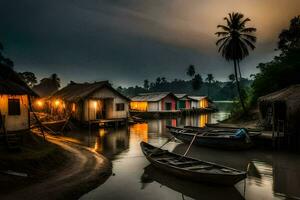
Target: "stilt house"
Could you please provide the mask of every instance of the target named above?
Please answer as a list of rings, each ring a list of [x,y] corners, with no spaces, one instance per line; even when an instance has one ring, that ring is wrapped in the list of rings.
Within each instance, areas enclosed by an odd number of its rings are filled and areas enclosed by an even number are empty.
[[[31,96],[37,96],[27,85],[11,67],[1,64],[0,65],[0,135],[5,133],[14,132],[25,132],[29,130],[30,126],[30,113],[29,109],[30,99]]]
[[[88,83],[76,83],[72,82],[65,87],[53,94],[51,98],[51,108],[53,113],[61,114],[62,112],[68,115],[67,112],[75,119],[81,122],[95,121],[103,119],[122,119],[126,118],[128,114],[129,104],[130,99],[120,93],[111,86],[108,81],[100,81],[102,82]]]

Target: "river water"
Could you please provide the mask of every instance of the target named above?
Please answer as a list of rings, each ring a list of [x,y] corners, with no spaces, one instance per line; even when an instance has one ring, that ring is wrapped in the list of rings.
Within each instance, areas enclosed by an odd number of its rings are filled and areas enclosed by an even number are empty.
[[[197,147],[193,146],[188,154],[188,156],[221,164],[242,170],[248,170],[248,178],[232,187],[211,186],[182,180],[153,168],[145,158],[140,149],[139,141],[144,141],[157,146],[161,146],[170,136],[166,129],[166,125],[181,126],[187,125],[202,126],[206,123],[214,123],[227,117],[229,113],[223,112],[210,114],[174,119],[162,119],[152,120],[142,123],[131,125],[127,128],[111,129],[100,129],[89,134],[86,130],[73,131],[65,135],[73,138],[86,145],[91,147],[98,152],[103,154],[112,160],[113,168],[113,175],[103,184],[84,195],[79,199],[103,199],[107,200],[112,199],[146,199],[166,199],[170,200],[183,199],[260,199],[281,199],[300,198],[300,156],[282,152],[274,152],[270,150],[259,149],[255,148],[247,151],[236,152]],[[182,154],[188,146],[177,141],[173,141],[163,148]]]

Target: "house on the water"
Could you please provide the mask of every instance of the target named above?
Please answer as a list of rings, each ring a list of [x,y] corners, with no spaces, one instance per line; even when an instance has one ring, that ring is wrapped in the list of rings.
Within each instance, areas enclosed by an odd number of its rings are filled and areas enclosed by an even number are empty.
[[[269,94],[261,97],[258,100],[261,124],[263,125],[266,130],[272,131],[273,137],[293,137],[290,141],[297,142],[295,145],[299,146],[300,142],[300,125],[299,121],[300,117],[300,84],[296,85],[293,85],[289,87]]]
[[[191,101],[191,108],[198,108],[203,109],[208,108],[210,107],[210,103],[212,103],[207,96],[188,96],[188,97]]]
[[[154,93],[143,93],[131,98],[130,106],[130,110],[132,111],[143,112],[166,112],[175,111],[177,110],[177,106],[176,106],[178,98],[172,93],[170,92],[156,92]]]
[[[6,133],[16,133],[25,132],[29,131],[30,127],[30,110],[29,112],[30,104],[30,98],[33,96],[37,96],[37,94],[32,91],[27,85],[11,67],[1,64],[0,65],[0,135]]]
[[[177,105],[177,109],[190,109],[191,107],[191,100],[187,94],[176,94],[174,95],[178,98]]]
[[[120,93],[111,86],[108,81],[101,81],[103,82],[87,83],[76,83],[72,82],[65,87],[55,93],[51,97],[51,106],[52,112],[56,112],[60,113],[62,112],[66,115],[70,115],[74,119],[80,122],[84,123],[93,121],[95,122],[103,120],[113,120],[124,119],[128,117],[129,103],[130,99]]]

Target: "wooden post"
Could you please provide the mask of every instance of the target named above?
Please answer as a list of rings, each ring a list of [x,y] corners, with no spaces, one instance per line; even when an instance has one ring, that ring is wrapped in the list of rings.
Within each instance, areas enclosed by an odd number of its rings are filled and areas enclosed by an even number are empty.
[[[88,119],[89,133],[88,146],[90,146],[90,142],[91,132],[91,128],[90,113],[90,101],[88,98],[87,102],[88,106],[87,104],[88,113],[87,111],[88,115]]]
[[[276,148],[276,143],[275,128],[275,112],[274,114],[275,107],[274,109],[275,105],[274,107],[274,102],[272,102],[272,136],[273,144],[273,148]]]
[[[29,103],[28,101],[29,105],[29,108],[33,114],[33,115],[37,122],[40,128],[40,130],[43,136],[44,140],[45,141],[46,141],[46,137],[44,132],[42,123],[40,121],[36,115],[32,108],[31,100],[29,98]]]

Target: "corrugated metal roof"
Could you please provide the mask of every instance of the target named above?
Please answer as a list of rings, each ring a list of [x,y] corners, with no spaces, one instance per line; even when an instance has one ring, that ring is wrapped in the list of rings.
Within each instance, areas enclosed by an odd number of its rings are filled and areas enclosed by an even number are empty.
[[[199,101],[203,99],[207,98],[207,96],[187,96],[191,99],[194,100]]]
[[[187,94],[173,94],[179,99],[189,96]]]
[[[142,93],[136,96],[131,98],[132,101],[148,101],[152,102],[159,101],[166,97],[166,96],[171,95],[175,97],[176,98],[177,98],[173,93],[169,92],[157,92],[153,93]]]
[[[130,99],[123,95],[113,88],[111,86],[108,81],[100,81],[102,82],[88,83],[71,83],[65,87],[58,91],[53,94],[52,97],[57,97],[67,101],[75,102],[85,98],[94,92],[101,88],[106,87],[112,90],[120,96],[128,100]]]

